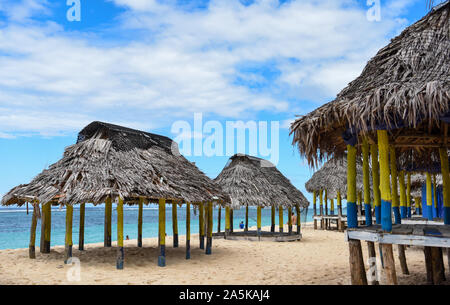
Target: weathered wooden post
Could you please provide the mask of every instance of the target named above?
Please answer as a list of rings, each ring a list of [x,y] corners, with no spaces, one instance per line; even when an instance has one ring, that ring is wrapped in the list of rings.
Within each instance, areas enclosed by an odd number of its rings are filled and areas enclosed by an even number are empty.
[[[221,231],[221,206],[219,206],[218,211],[218,225],[217,232],[220,233]]]
[[[212,241],[213,221],[213,206],[212,202],[208,202],[207,205],[207,242],[205,254],[210,255],[212,252]]]
[[[199,247],[200,249],[204,249],[204,243],[205,233],[204,228],[205,230],[204,221],[204,204],[201,202],[199,205]]]
[[[257,234],[259,238],[261,235],[261,206],[258,206],[257,209]]]
[[[440,285],[445,279],[444,269],[442,257],[442,252],[440,248],[438,247],[430,247],[431,253],[431,261],[433,280],[433,284],[436,285]]]
[[[72,254],[73,241],[72,240],[72,231],[73,211],[73,206],[69,204],[66,204],[66,223],[65,244],[65,259],[64,263],[67,264],[71,262]]]
[[[347,215],[348,229],[357,228],[358,224],[357,220],[356,191],[356,148],[351,145],[347,145]],[[367,285],[367,280],[364,265],[362,250],[360,240],[349,239],[349,257],[351,280],[352,285]]]
[[[320,212],[319,210],[321,218],[320,223],[320,227],[323,231],[324,227],[324,223],[323,214],[324,216],[323,211],[324,211],[323,206],[323,191],[322,188],[319,192],[319,196]]]
[[[190,203],[188,202],[186,202],[186,259],[190,259]]]
[[[447,150],[447,148],[441,148],[439,149],[441,165],[441,170],[443,182],[443,193],[444,219],[444,224],[449,225],[450,223],[450,185],[449,166]]]
[[[29,253],[29,257],[30,259],[34,259],[36,258],[35,253],[35,243],[36,237],[37,217],[37,208],[38,205],[35,201],[33,204],[33,211],[31,225],[30,234]]]
[[[293,227],[292,220],[292,209],[289,205],[288,210],[288,234],[291,235],[292,233],[292,225]]]
[[[283,221],[283,208],[280,204],[279,209],[279,232],[282,233],[283,233],[284,224]]]
[[[370,184],[369,161],[369,146],[368,141],[366,137],[364,137],[363,140],[362,150],[363,160],[363,184],[364,194],[365,216],[365,220],[366,226],[371,226],[372,224],[372,216],[370,200]]]
[[[271,207],[271,231],[272,233],[275,232],[275,207],[273,204]]]
[[[297,227],[297,234],[300,234],[301,232],[301,214],[299,205],[296,205],[297,221],[296,225]]]
[[[124,265],[124,238],[123,211],[123,206],[124,202],[123,198],[118,197],[117,212],[117,236],[118,254],[116,264],[116,269],[121,270],[123,269]]]
[[[313,222],[314,230],[317,230],[317,220],[315,218],[317,215],[316,198],[316,192],[314,189],[313,194],[313,214],[314,218]]]
[[[225,208],[225,239],[230,233],[230,209],[227,205]]]
[[[379,285],[379,281],[377,279],[377,268],[376,255],[375,246],[374,242],[368,241],[367,243],[369,258],[369,270],[371,271],[369,284],[372,285]]]
[[[166,265],[165,244],[165,237],[166,225],[165,221],[166,217],[165,212],[165,208],[166,204],[165,199],[159,199],[159,249],[160,251],[158,259],[158,266],[163,267],[167,266]]]
[[[432,199],[432,188],[431,175],[428,171],[426,174],[426,190],[427,208],[427,216],[428,220],[433,220],[433,210]]]
[[[380,176],[378,156],[378,151],[377,144],[371,144],[370,147],[371,151],[372,169],[373,190],[374,202],[374,207],[376,222],[377,224],[381,224],[381,205],[380,182]]]
[[[112,243],[111,244],[112,224],[112,220],[111,222],[112,216],[112,204],[111,197],[108,197],[105,202],[105,216],[104,235],[104,247],[111,247]]]
[[[177,203],[173,201],[172,204],[172,221],[173,239],[173,247],[176,248],[179,246],[178,230],[177,215]]]
[[[234,231],[234,222],[233,224],[234,218],[234,211],[232,207],[230,210],[230,232],[233,233]]]
[[[399,179],[400,195],[400,215],[402,219],[404,219],[408,217],[407,204],[407,197],[405,185],[405,172],[400,170],[398,178]]]
[[[328,215],[328,196],[327,189],[325,189],[324,192],[324,205],[325,213],[324,211],[325,216],[329,216]],[[325,217],[324,222],[325,230],[328,230],[328,219]]]
[[[139,198],[139,202],[138,219],[138,238],[137,245],[138,247],[142,247],[142,239],[143,235],[142,235],[143,217],[143,204],[144,198],[140,197],[142,198]]]
[[[394,214],[395,224],[401,224],[401,218],[399,206],[398,187],[397,180],[398,178],[396,162],[396,154],[394,146],[390,146],[389,151],[390,151],[391,179],[392,189],[391,193],[392,199],[392,209]]]
[[[78,247],[79,251],[83,251],[84,249],[84,236],[85,218],[85,203],[81,203],[83,204],[80,204],[80,214],[79,233],[79,245]]]
[[[248,228],[249,212],[249,208],[247,204],[246,206],[245,222],[245,226],[244,231],[247,232],[248,232]]]
[[[409,171],[407,174],[407,200],[406,198],[407,204],[407,218],[411,218],[412,214],[411,203],[412,199],[411,194],[411,174]]]
[[[392,209],[389,162],[389,142],[388,135],[386,130],[377,130],[379,153],[380,175],[381,205],[381,221],[383,231],[388,233],[392,232]],[[382,244],[381,246],[383,254],[384,268],[387,280],[387,284],[396,285],[397,281],[394,258],[393,253],[392,244]]]
[[[337,197],[338,215],[338,231],[342,232],[344,230],[343,226],[344,227],[342,219],[342,204],[340,190],[337,190]]]
[[[330,215],[335,215],[334,203],[334,199],[332,197],[330,200]]]
[[[51,229],[51,202],[42,205],[41,222],[41,239],[40,252],[43,253],[50,253],[50,249]]]

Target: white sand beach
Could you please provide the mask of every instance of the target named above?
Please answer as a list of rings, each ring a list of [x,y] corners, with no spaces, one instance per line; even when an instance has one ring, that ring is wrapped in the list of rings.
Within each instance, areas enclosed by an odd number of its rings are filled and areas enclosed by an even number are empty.
[[[226,285],[237,284],[320,284],[343,285],[350,284],[348,254],[348,248],[344,234],[334,231],[313,230],[311,223],[302,226],[303,241],[281,243],[269,242],[234,241],[219,239],[213,239],[213,255],[206,255],[198,247],[198,235],[191,235],[191,260],[185,260],[185,237],[180,235],[180,248],[172,248],[172,237],[167,237],[167,266],[163,268],[157,266],[157,238],[144,239],[143,248],[137,248],[135,240],[125,241],[125,270],[115,270],[116,248],[104,248],[102,243],[84,245],[87,250],[80,252],[74,244],[74,257],[80,258],[81,268],[81,282],[72,282],[67,280],[67,274],[74,266],[64,265],[64,246],[53,246],[50,254],[41,254],[36,248],[36,260],[28,259],[28,249],[0,250],[0,284],[145,284],[222,284]],[[426,284],[426,280],[423,251],[419,248],[407,248],[406,254],[410,275],[402,275],[397,257],[397,247],[394,251],[399,284]],[[367,267],[367,246],[363,244],[364,259]],[[445,275],[450,278],[448,270]]]

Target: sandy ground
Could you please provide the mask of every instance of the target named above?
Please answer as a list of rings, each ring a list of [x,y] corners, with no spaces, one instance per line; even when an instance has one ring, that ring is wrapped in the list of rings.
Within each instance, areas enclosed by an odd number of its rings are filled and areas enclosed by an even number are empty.
[[[53,246],[50,254],[41,254],[36,248],[36,260],[28,259],[28,249],[0,250],[0,284],[226,284],[322,284],[345,285],[350,283],[348,256],[348,248],[343,232],[314,230],[309,223],[302,228],[303,237],[302,241],[280,243],[268,242],[235,241],[219,239],[213,239],[213,255],[206,255],[198,247],[198,235],[191,235],[191,260],[185,260],[185,237],[180,235],[180,248],[172,248],[172,238],[168,236],[166,250],[167,264],[166,268],[157,267],[157,238],[144,239],[144,248],[137,248],[135,240],[125,241],[125,270],[116,270],[115,266],[117,250],[114,242],[112,248],[104,248],[102,243],[84,245],[87,250],[79,252],[74,245],[74,256],[80,259],[80,281],[68,281],[68,275],[76,279],[76,266],[64,265],[64,246]],[[402,275],[397,256],[397,246],[393,247],[399,284],[425,284],[426,280],[423,251],[419,248],[407,248],[406,254],[410,275]],[[363,242],[363,252],[367,269],[367,247]],[[450,275],[446,269],[446,276],[450,279]],[[381,283],[385,282],[381,276]]]

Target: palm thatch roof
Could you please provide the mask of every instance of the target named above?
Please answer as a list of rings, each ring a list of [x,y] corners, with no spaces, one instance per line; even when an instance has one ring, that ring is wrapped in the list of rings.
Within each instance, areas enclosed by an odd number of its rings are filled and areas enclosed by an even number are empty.
[[[64,204],[75,204],[87,202],[97,204],[102,203],[109,196],[114,199],[119,196],[129,203],[136,201],[143,196],[147,201],[154,202],[161,198],[174,202],[183,201],[195,202],[214,201],[229,202],[229,197],[221,191],[220,187],[210,179],[193,164],[179,154],[177,143],[166,137],[141,131],[101,122],[93,122],[87,126],[79,133],[77,143],[66,148],[62,159],[52,165],[37,176],[28,184],[15,187],[2,198],[2,205],[21,204],[28,201],[35,200],[42,202],[54,202]]]
[[[326,162],[320,169],[315,172],[311,178],[306,182],[305,187],[308,192],[323,190],[327,190],[328,198],[336,198],[338,190],[340,193],[342,198],[346,198],[347,192],[347,161],[346,156],[342,158],[333,158]],[[357,157],[356,168],[356,183],[357,191],[363,191],[364,188],[363,183],[363,167],[361,159]],[[372,180],[370,177],[370,189],[372,185]]]
[[[273,206],[271,205],[287,207],[299,205],[301,207],[307,207],[309,203],[302,193],[296,188],[291,183],[271,162],[259,158],[241,154],[236,154],[230,158],[228,162],[220,174],[214,179],[231,198],[233,208],[237,208],[241,206]]]
[[[388,45],[380,50],[368,63],[360,75],[338,94],[335,100],[320,107],[292,123],[290,130],[294,136],[293,144],[298,146],[301,155],[305,156],[311,166],[316,167],[319,161],[344,154],[347,143],[355,144],[362,141],[356,137],[363,134],[373,141],[376,137],[374,132],[377,128],[390,130],[391,143],[399,149],[398,155],[416,150],[425,161],[428,155],[435,154],[439,146],[448,146],[450,137],[447,137],[447,125],[450,120],[450,1],[447,1],[435,8],[421,20],[407,28]]]

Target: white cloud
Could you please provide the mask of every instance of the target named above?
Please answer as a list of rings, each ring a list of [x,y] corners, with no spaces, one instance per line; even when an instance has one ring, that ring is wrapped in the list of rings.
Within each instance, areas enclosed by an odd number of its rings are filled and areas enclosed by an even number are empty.
[[[386,34],[403,26],[396,21],[397,16],[384,17],[382,22],[376,24],[366,21],[364,10],[358,9],[351,0],[314,1],[310,0],[293,1],[280,5],[275,0],[259,0],[246,7],[236,0],[213,0],[205,10],[191,10],[175,9],[173,0],[165,3],[143,0],[111,0],[117,5],[127,9],[120,19],[122,23],[116,32],[140,30],[141,39],[126,43],[103,40],[94,34],[75,36],[53,22],[43,24],[10,22],[0,30],[0,131],[10,134],[17,132],[34,132],[49,135],[75,131],[92,120],[108,120],[146,128],[166,126],[176,119],[192,118],[194,111],[224,118],[242,118],[260,111],[273,111],[295,115],[289,112],[297,106],[271,94],[271,87],[281,88],[283,94],[299,99],[308,98],[317,101],[334,95],[360,72],[365,63],[387,40]],[[245,75],[239,68],[249,62],[262,65],[270,61],[281,73],[279,77],[265,85],[265,90],[255,90],[235,81],[238,76],[257,83],[265,76],[257,73]],[[22,1],[22,14],[17,6],[14,21],[25,20],[32,14],[46,9],[35,1]]]

